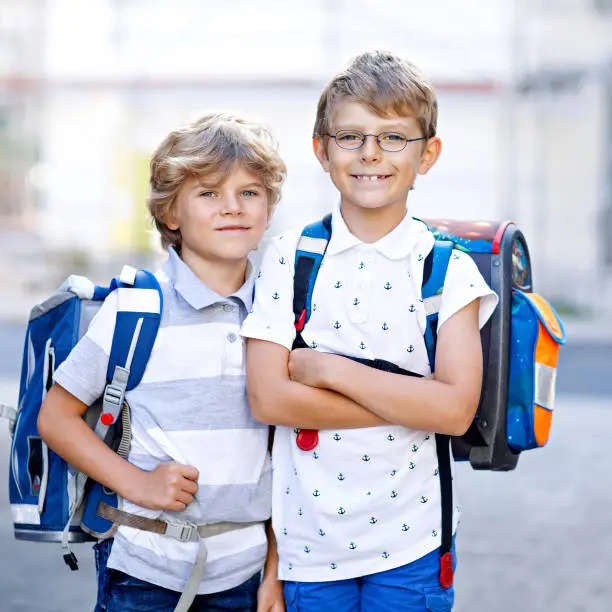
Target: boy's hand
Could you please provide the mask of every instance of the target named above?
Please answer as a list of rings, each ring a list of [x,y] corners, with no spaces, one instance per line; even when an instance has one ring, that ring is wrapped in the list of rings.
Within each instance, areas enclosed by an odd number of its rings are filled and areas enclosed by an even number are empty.
[[[285,612],[285,606],[283,592],[283,583],[274,577],[268,576],[263,579],[258,591],[258,599],[257,612]]]
[[[333,355],[318,352],[314,350],[305,348],[301,349],[296,349],[290,352],[289,356],[288,369],[291,380],[312,387],[325,388],[324,374],[326,363],[329,367],[329,360],[333,359]]]
[[[188,504],[192,503],[198,488],[197,481],[199,473],[195,467],[174,462],[165,462],[159,464],[152,472],[141,471],[139,478],[133,485],[127,495],[122,495],[132,502],[147,508],[155,510],[178,511],[184,510]]]

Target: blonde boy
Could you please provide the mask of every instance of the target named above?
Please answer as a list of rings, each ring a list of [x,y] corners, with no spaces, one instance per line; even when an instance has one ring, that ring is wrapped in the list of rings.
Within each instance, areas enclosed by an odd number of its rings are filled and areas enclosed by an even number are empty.
[[[248,337],[247,364],[249,397],[255,418],[277,426],[273,452],[274,477],[273,522],[279,549],[279,576],[284,580],[287,610],[305,612],[347,612],[451,610],[455,592],[441,581],[441,494],[435,434],[463,434],[475,415],[481,386],[482,358],[479,331],[494,310],[496,299],[469,256],[454,251],[447,272],[439,315],[435,374],[431,375],[423,336],[426,315],[420,294],[424,262],[435,241],[426,225],[407,214],[407,199],[418,175],[426,175],[440,156],[441,142],[436,134],[437,102],[433,87],[414,65],[384,51],[360,54],[324,89],[318,105],[314,138],[315,155],[339,192],[340,202],[332,212],[332,234],[313,292],[311,318],[297,339],[292,308],[294,261],[300,231],[287,233],[272,244],[262,266],[253,313],[246,319],[242,334]],[[378,370],[346,357],[387,361],[419,378]],[[316,448],[300,449],[297,428],[320,429]],[[296,340],[309,348],[292,349]],[[460,513],[455,507],[453,533]]]
[[[76,468],[120,494],[125,512],[142,517],[187,521],[200,525],[228,522],[247,525],[209,539],[207,565],[191,610],[282,610],[282,592],[276,578],[276,556],[273,535],[268,543],[265,524],[270,515],[271,475],[268,451],[268,428],[255,422],[250,414],[245,391],[244,349],[238,331],[252,303],[253,271],[247,255],[257,246],[278,200],[286,171],[270,132],[261,125],[229,113],[212,113],[169,134],[155,151],[151,164],[149,208],[169,257],[158,276],[164,297],[160,329],[141,384],[126,394],[132,418],[132,442],[127,462],[114,453],[85,425],[81,415],[103,390],[117,307],[115,292],[108,297],[83,338],[59,369],[39,416],[38,429],[48,445]],[[193,567],[199,544],[121,525],[114,540],[104,540],[95,545],[99,584],[97,610],[124,611],[174,610]],[[263,582],[259,578],[267,556]]]

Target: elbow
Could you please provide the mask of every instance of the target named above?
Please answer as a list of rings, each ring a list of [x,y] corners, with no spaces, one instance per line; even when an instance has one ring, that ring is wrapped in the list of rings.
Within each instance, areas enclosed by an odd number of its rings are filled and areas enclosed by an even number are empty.
[[[49,434],[50,421],[48,413],[49,412],[48,408],[44,401],[39,412],[36,425],[39,434],[42,439],[46,442]]]
[[[247,395],[251,414],[254,420],[267,425],[277,425],[277,411],[275,408],[275,401],[269,394],[263,393],[258,389],[248,385],[248,391]]]
[[[474,402],[470,401],[464,401],[462,402],[458,402],[453,411],[451,420],[449,418],[449,431],[447,433],[452,436],[459,437],[465,435],[473,422],[478,405],[478,401]]]

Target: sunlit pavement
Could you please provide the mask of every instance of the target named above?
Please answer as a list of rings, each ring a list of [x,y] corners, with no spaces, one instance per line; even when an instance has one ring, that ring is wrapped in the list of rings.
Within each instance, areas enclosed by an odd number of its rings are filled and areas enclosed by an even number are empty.
[[[546,449],[523,454],[514,473],[480,473],[462,464],[457,470],[460,499],[464,512],[457,539],[459,563],[456,579],[456,612],[581,612],[609,612],[612,590],[609,572],[612,565],[612,501],[610,439],[612,428],[612,400],[581,395],[564,394],[559,397],[554,420],[553,438]],[[93,609],[95,594],[95,575],[91,545],[76,546],[81,570],[70,572],[61,558],[59,545],[27,543],[14,540],[7,497],[7,461],[9,437],[5,425],[0,422],[0,568],[0,609],[9,612],[80,612]],[[16,392],[16,379],[5,379],[0,385],[0,400],[12,399]]]

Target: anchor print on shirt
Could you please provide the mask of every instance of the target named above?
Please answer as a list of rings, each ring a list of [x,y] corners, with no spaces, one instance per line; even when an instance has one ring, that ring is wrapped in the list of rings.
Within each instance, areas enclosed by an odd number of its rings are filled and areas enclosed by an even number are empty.
[[[365,344],[362,341],[359,346],[359,347],[361,350],[365,350],[367,348]]]
[[[384,551],[381,555],[384,559],[386,559],[391,555],[388,552]]]
[[[390,282],[386,282],[384,286],[385,291],[386,290],[390,290],[392,287],[391,283]]]
[[[415,467],[415,463],[411,461],[412,462],[409,462],[408,466],[410,470],[413,470]]]
[[[320,496],[320,491],[317,489],[315,489],[312,494],[315,498],[316,497]]]
[[[403,532],[408,532],[410,529],[410,527],[405,523],[404,523],[401,528]]]
[[[303,510],[302,506],[298,506],[298,510],[297,512],[298,516],[302,516],[303,514]]]
[[[360,302],[359,298],[355,297],[353,300],[353,304],[354,306],[358,306],[360,303]]]
[[[354,550],[358,547],[357,546],[352,540],[348,546],[348,547],[350,550]]]
[[[262,277],[262,273],[260,270],[257,275],[257,279],[260,279]]]
[[[392,490],[390,496],[393,499],[397,497],[398,497],[398,493],[394,490]]]
[[[412,443],[411,450],[413,452],[417,452],[419,447],[417,446],[419,445],[413,444]]]
[[[319,529],[319,532],[318,532],[321,537],[322,535],[322,537],[326,535],[325,531],[323,529]]]
[[[405,350],[410,353],[414,352],[415,348],[413,345],[409,345],[409,347]]]
[[[387,436],[387,440],[392,442],[393,440],[394,442],[395,438],[392,434],[388,434]]]
[[[279,263],[282,265],[284,265],[286,262],[285,258],[282,255],[279,259]]]
[[[312,455],[313,459],[319,459],[319,456],[317,452],[315,451],[313,451]]]
[[[333,439],[336,441],[340,441],[342,438],[340,434],[336,432],[333,436]]]
[[[363,262],[360,262],[359,266],[358,267],[360,270],[365,268],[366,266],[367,265]]]
[[[378,520],[376,517],[372,516],[371,516],[369,520],[369,522],[372,526],[373,525],[377,524]]]
[[[345,477],[343,473],[339,473],[337,477],[338,480],[340,481],[344,481],[345,479]]]
[[[385,322],[383,322],[382,326],[382,330],[385,331],[387,331],[389,328],[388,324]]]
[[[432,537],[437,537],[438,533],[436,529],[432,530],[432,534],[431,532]]]
[[[365,454],[362,457],[362,461],[367,462],[371,461],[371,457],[369,455]]]
[[[417,261],[419,261],[419,262],[423,261],[423,256],[422,254],[418,254]]]
[[[333,562],[329,562],[331,563],[329,564],[331,569],[333,570],[337,569],[337,564]]]
[[[335,321],[333,325],[333,327],[337,330],[341,328],[342,326],[342,325],[339,321]]]
[[[287,535],[288,532],[286,528],[282,528],[284,529],[282,531],[283,535]]]
[[[395,476],[398,472],[398,470],[397,469],[393,469],[390,473],[390,476]]]
[[[420,501],[423,504],[428,502],[428,498],[425,496],[421,496]]]
[[[316,349],[318,347],[318,343],[317,345],[316,341],[312,341],[310,345],[312,347],[310,348]]]
[[[278,292],[275,292],[272,296],[272,297],[274,300],[278,300],[280,298],[280,294],[279,296]]]
[[[304,548],[304,552],[306,553],[310,553],[311,551],[310,545],[309,547],[307,544]]]
[[[416,311],[416,307],[412,304],[411,304],[408,309],[410,313],[411,312],[412,313]]]
[[[337,514],[342,516],[342,515],[346,514],[346,510],[341,506],[340,506],[337,511]]]
[[[340,288],[343,286],[341,280],[340,282],[339,280],[335,282],[334,287],[335,288],[339,289]]]

